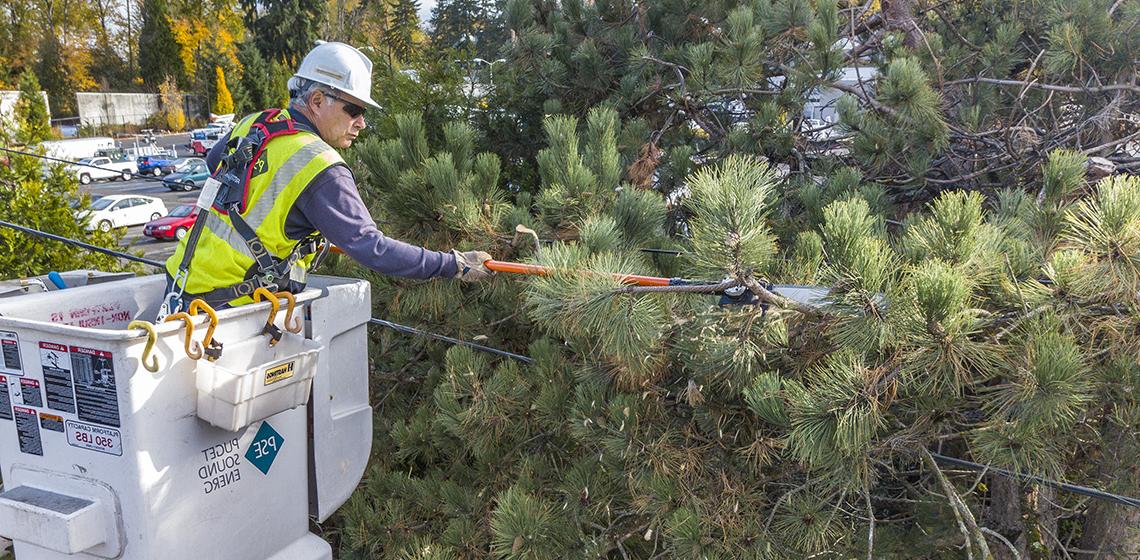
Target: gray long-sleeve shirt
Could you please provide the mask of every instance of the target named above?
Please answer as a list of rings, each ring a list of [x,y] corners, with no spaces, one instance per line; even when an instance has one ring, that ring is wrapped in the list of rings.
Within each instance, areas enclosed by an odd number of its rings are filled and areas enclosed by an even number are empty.
[[[324,170],[313,179],[298,198],[286,217],[285,232],[289,238],[299,240],[315,231],[320,231],[324,237],[362,265],[381,273],[413,279],[423,279],[454,276],[458,267],[453,253],[433,251],[385,236],[378,228],[368,209],[361,198],[351,171],[346,166],[337,165]],[[214,145],[207,156],[207,164],[212,171],[220,161],[229,138],[228,134]],[[292,112],[297,128],[316,133],[316,129],[302,113]]]

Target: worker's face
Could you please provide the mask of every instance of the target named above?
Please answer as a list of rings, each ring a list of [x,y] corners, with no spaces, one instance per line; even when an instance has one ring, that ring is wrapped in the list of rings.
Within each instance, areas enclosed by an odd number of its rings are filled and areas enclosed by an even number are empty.
[[[340,92],[330,93],[319,90],[311,96],[308,105],[311,110],[314,124],[323,140],[331,146],[338,149],[348,148],[366,126],[364,114],[360,110],[367,106],[356,98]]]

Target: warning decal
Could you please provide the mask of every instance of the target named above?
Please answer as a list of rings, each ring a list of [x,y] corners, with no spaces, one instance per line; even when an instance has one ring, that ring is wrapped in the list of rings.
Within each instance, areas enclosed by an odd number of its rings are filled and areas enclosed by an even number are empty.
[[[75,400],[72,386],[71,359],[66,346],[47,342],[39,342],[40,361],[43,373],[48,408],[75,414]]]
[[[14,407],[14,413],[19,442],[20,451],[24,453],[43,456],[43,452],[37,413],[34,409],[19,407]]]
[[[80,423],[67,419],[66,424],[67,441],[71,446],[105,453],[118,456],[122,456],[122,449],[121,436],[118,430]]]
[[[264,381],[264,385],[268,386],[274,383],[293,377],[295,368],[296,361],[292,361],[274,366],[265,370]]]
[[[21,394],[23,403],[28,406],[39,407],[43,406],[42,396],[40,390],[40,384],[38,380],[32,379],[20,379]]]
[[[41,429],[59,432],[64,432],[64,419],[60,416],[43,412],[39,413]]]
[[[70,346],[70,354],[77,412],[80,420],[116,427],[120,427],[115,374],[113,368],[112,356],[110,352],[80,347]]]
[[[19,350],[19,342],[17,333],[8,331],[0,331],[0,372],[11,375],[19,376],[23,374],[22,369],[22,363]]]
[[[0,376],[0,419],[9,420],[13,420],[12,409],[11,396],[9,392],[8,379],[4,376]]]

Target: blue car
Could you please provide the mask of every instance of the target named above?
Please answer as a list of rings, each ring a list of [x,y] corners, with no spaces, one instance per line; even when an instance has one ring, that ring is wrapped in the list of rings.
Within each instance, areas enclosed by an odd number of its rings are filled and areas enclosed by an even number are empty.
[[[167,156],[151,155],[137,157],[136,161],[138,172],[143,175],[152,174],[159,177],[162,173],[162,166],[168,166],[172,164],[176,158]]]

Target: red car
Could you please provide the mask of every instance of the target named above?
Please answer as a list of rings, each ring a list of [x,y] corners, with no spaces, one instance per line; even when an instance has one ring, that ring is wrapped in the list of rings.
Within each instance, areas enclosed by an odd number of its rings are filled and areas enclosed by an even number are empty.
[[[194,205],[178,205],[168,215],[145,224],[143,232],[145,236],[160,240],[164,239],[171,240],[182,239],[194,224],[199,214],[199,208]]]

